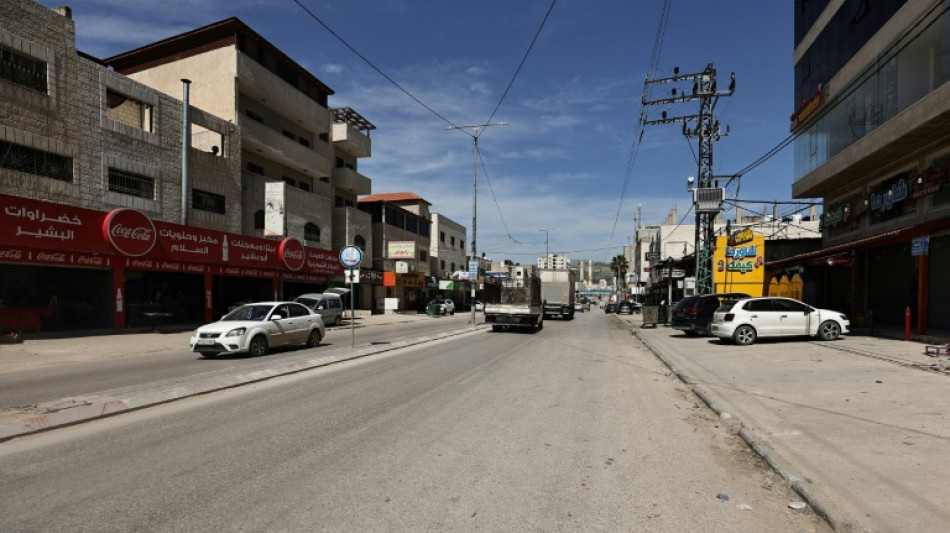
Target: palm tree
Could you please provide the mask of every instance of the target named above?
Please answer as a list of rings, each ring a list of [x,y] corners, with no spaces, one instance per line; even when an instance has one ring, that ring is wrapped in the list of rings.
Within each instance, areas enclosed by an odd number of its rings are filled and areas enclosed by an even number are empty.
[[[617,275],[618,284],[618,288],[621,283],[624,283],[626,273],[629,267],[629,263],[624,255],[618,255],[612,258],[610,265],[611,270]]]

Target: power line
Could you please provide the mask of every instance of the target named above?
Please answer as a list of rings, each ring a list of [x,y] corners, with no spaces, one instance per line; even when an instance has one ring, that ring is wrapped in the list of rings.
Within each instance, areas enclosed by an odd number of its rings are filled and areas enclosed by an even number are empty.
[[[522,59],[504,92],[489,118],[485,123],[490,123],[501,106],[508,94],[532,50],[555,5],[557,0],[552,0],[551,4],[548,9],[543,19]]]
[[[659,61],[669,17],[671,0],[664,0],[659,21],[649,64],[643,86],[641,102],[638,112],[638,129],[631,148],[614,223],[608,242],[613,240],[620,217],[625,197],[645,131],[644,125],[645,117],[643,111],[643,102],[647,100],[649,86],[646,82],[655,73]]]
[[[443,121],[450,126],[457,127],[454,123],[427,105],[403,87],[352,46],[318,17],[308,8],[302,4],[300,0],[292,0],[314,20],[326,29],[332,35],[364,62],[398,89],[405,94],[422,107]]]

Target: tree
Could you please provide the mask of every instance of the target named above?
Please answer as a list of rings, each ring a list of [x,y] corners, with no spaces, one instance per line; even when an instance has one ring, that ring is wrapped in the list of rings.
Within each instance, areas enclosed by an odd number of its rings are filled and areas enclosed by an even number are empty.
[[[625,275],[629,267],[629,263],[624,255],[618,255],[612,258],[610,265],[611,270],[616,274],[618,282],[618,286],[621,284],[625,284]]]

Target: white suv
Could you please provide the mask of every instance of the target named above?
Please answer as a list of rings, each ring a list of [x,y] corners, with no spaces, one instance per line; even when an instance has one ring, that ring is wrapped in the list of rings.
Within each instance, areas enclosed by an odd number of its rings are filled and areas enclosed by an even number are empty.
[[[430,305],[434,304],[439,306],[439,314],[444,315],[454,315],[455,311],[455,305],[452,299],[437,298],[431,301]]]
[[[738,345],[751,345],[757,338],[785,336],[813,336],[829,342],[850,331],[850,322],[846,315],[836,311],[815,308],[794,299],[779,297],[760,297],[758,298],[747,298],[725,303],[715,311],[710,326],[710,333],[722,339],[730,339]]]

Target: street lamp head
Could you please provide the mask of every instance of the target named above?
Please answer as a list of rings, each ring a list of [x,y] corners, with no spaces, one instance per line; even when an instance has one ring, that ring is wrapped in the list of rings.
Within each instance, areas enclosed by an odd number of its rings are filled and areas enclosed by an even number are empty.
[[[688,188],[688,189],[692,189],[695,180],[693,176],[688,176],[687,180]]]

